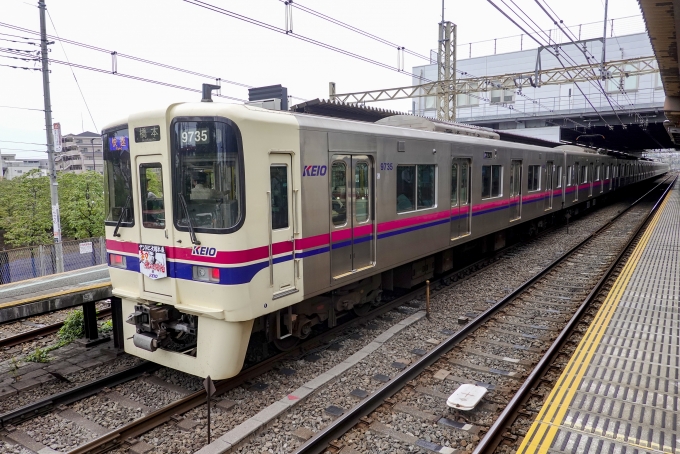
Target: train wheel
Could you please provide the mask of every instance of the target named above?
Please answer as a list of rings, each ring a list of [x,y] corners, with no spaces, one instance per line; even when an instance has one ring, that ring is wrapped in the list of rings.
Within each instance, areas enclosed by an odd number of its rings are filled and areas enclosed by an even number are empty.
[[[273,343],[278,350],[282,352],[286,352],[291,350],[295,348],[300,342],[300,338],[291,336],[281,339],[274,339]]]
[[[365,303],[365,304],[353,306],[352,310],[357,316],[362,317],[366,315],[370,312],[372,307],[371,303]]]

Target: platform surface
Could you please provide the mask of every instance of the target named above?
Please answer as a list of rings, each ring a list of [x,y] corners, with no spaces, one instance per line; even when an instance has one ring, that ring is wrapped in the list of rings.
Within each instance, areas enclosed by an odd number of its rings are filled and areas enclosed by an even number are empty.
[[[680,453],[678,424],[680,388],[680,194],[676,183],[648,225],[642,237],[521,444],[518,453],[580,453],[607,454]]]
[[[80,305],[87,302],[100,301],[111,297],[111,284],[107,265],[96,266],[3,285],[0,285],[0,323],[11,321],[26,317]]]

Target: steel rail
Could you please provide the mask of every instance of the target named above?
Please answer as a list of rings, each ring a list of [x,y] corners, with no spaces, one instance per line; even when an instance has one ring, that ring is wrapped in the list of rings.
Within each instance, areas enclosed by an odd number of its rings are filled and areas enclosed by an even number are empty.
[[[298,449],[294,454],[315,454],[323,452],[329,446],[331,442],[341,437],[359,422],[361,418],[371,413],[400,390],[410,381],[419,376],[425,369],[433,364],[480,327],[497,312],[549,273],[566,259],[608,228],[611,224],[622,216],[658,187],[668,180],[667,179],[657,185],[615,216],[596,231],[574,246],[534,276],[522,284],[505,297],[477,317],[459,331],[435,347],[375,392],[369,396],[360,404],[350,409],[332,423],[318,432]],[[650,215],[649,213],[641,224],[645,224]]]
[[[290,351],[280,353],[262,362],[250,367],[237,376],[232,378],[215,382],[215,396],[221,395],[273,369],[277,363],[295,356],[304,356],[327,339],[336,335],[341,332],[374,319],[398,307],[426,292],[423,286],[378,307],[365,316],[359,317],[337,326],[321,334]],[[193,393],[168,405],[109,432],[101,437],[97,438],[70,451],[69,454],[94,454],[108,451],[122,444],[127,440],[138,436],[170,420],[173,415],[181,414],[206,403],[205,389]],[[479,266],[484,262],[489,261],[507,252],[511,247],[498,251],[489,257],[484,258],[458,270],[449,272],[430,283],[433,287],[443,280],[457,274],[463,274],[470,271],[465,277],[449,286],[454,286],[482,271],[484,267]]]
[[[34,339],[38,337],[56,333],[64,324],[64,322],[58,322],[21,333],[5,338],[0,339],[0,348],[5,348],[14,346]],[[111,308],[105,308],[98,312],[97,317],[102,318],[111,315]]]
[[[303,356],[310,353],[314,348],[330,338],[345,330],[370,321],[396,308],[421,295],[425,292],[426,287],[422,286],[375,309],[365,316],[359,317],[337,326],[319,335],[290,351],[280,353],[248,368],[235,377],[215,382],[215,397],[223,394],[273,369],[277,363],[295,356]],[[106,452],[121,445],[128,439],[137,437],[170,420],[174,414],[182,414],[205,403],[206,399],[205,389],[195,392],[168,405],[115,429],[100,437],[69,451],[69,454],[96,454]],[[455,271],[451,271],[432,281],[430,285],[435,286],[445,279],[458,274],[464,278],[450,285],[454,286],[484,270],[479,265],[490,260],[493,264],[493,259],[506,253],[513,245]],[[616,216],[623,214],[641,199],[638,199]]]
[[[146,373],[150,373],[160,368],[159,365],[146,361],[138,365],[94,381],[85,384],[46,398],[12,411],[0,415],[0,427],[5,427],[10,424],[16,424],[48,412],[61,405],[66,405],[83,399],[96,394],[106,387],[113,387],[136,378]]]
[[[560,352],[563,346],[578,325],[582,317],[620,264],[621,260],[633,245],[640,234],[648,224],[650,219],[657,210],[677,179],[677,175],[667,187],[660,198],[636,230],[629,241],[584,301],[523,383],[503,411],[477,446],[473,454],[480,454],[492,452],[500,442],[503,432],[512,421],[518,410],[524,402],[533,388]]]

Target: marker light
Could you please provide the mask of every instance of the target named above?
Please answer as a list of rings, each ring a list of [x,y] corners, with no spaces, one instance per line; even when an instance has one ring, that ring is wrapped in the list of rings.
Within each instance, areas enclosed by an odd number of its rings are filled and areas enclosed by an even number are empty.
[[[115,267],[122,268],[126,268],[126,257],[123,255],[115,254],[111,253],[110,255],[109,253],[109,262],[110,266]]]
[[[193,280],[196,280],[204,282],[219,282],[220,278],[220,269],[216,268],[200,266],[193,266]]]

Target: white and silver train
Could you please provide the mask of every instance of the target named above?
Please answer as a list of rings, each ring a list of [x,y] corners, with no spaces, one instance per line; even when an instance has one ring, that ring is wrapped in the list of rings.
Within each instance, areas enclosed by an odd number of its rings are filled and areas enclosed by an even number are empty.
[[[408,288],[451,268],[464,254],[500,248],[516,226],[536,229],[559,213],[582,209],[615,190],[669,171],[665,165],[649,161],[598,154],[572,146],[549,148],[497,141],[485,130],[472,130],[472,136],[261,109],[250,106],[202,102],[174,104],[158,110],[135,114],[104,129],[107,251],[113,294],[122,299],[124,348],[130,354],[198,376],[225,379],[240,372],[253,333],[283,349],[310,335],[314,324],[335,325],[337,318],[351,311],[361,314],[379,302],[383,289]]]

